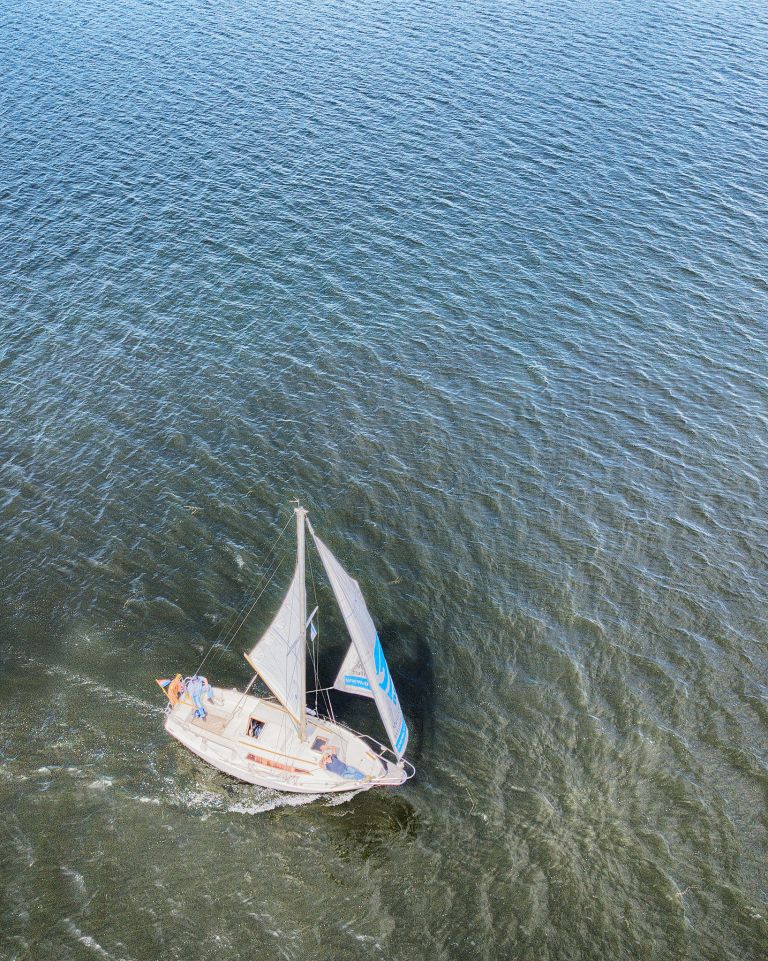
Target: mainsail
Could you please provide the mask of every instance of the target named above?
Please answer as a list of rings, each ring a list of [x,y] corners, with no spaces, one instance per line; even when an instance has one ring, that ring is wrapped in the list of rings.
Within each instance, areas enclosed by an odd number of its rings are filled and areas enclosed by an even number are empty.
[[[352,646],[346,656],[336,686],[340,678],[345,686],[340,689],[373,697],[395,754],[400,760],[407,745],[408,731],[384,654],[379,637],[357,582],[344,569],[328,548],[315,534],[311,522],[307,522],[351,637]],[[350,668],[343,674],[345,666]],[[359,662],[359,671],[355,670]]]
[[[297,509],[297,559],[294,577],[278,612],[267,630],[255,646],[245,654],[247,660],[294,719],[302,737],[306,721],[306,646],[305,642],[306,620],[305,552],[304,543],[304,509]]]

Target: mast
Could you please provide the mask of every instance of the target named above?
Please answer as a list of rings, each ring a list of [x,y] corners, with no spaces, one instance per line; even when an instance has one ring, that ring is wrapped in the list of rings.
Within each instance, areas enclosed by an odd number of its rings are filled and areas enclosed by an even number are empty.
[[[306,726],[306,634],[307,610],[305,568],[305,521],[307,510],[298,505],[295,509],[297,528],[297,550],[296,579],[299,585],[299,614],[301,629],[299,662],[298,666],[300,689],[298,731],[300,739],[304,741]]]

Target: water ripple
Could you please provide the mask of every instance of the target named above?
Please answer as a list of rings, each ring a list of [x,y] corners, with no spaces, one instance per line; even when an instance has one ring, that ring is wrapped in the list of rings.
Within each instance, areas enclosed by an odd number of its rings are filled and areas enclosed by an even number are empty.
[[[2,277],[0,521],[3,525],[0,776],[4,900],[0,952],[11,957],[185,957],[195,954],[418,958],[763,958],[768,952],[764,891],[767,705],[764,604],[768,560],[767,245],[768,20],[760,3],[467,3],[378,4],[309,0],[305,5],[87,0],[79,5],[11,0],[0,17],[5,155],[0,195]],[[368,594],[412,723],[420,774],[402,793],[286,807],[210,771],[163,736],[153,677],[193,665],[252,582],[293,497],[300,496]],[[246,671],[236,649],[218,658],[219,683],[242,683]],[[328,678],[343,650],[342,626],[329,618]]]

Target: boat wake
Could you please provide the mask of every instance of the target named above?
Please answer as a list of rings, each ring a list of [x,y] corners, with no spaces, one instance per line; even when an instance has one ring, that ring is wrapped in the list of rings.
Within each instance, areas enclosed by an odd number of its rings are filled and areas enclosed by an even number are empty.
[[[69,686],[85,688],[92,692],[110,700],[124,704],[145,715],[162,716],[163,709],[154,703],[126,692],[111,687],[85,674],[70,669],[60,664],[53,665],[38,657],[17,652],[16,658],[34,669],[37,674],[43,675],[54,678],[58,681],[66,680]]]
[[[290,794],[270,790],[256,791],[248,790],[252,797],[226,798],[215,792],[195,789],[169,794],[163,797],[140,796],[133,799],[139,802],[160,805],[166,803],[197,812],[206,818],[214,814],[227,815],[257,815],[280,809],[299,807],[316,804],[326,807],[331,807],[348,802],[362,790],[354,790],[340,794]]]

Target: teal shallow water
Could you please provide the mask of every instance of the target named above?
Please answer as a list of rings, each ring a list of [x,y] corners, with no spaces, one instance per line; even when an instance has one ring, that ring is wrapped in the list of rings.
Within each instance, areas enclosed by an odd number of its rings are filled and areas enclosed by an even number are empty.
[[[768,566],[768,322],[768,19],[761,3],[446,4],[121,2],[7,3],[0,15],[4,131],[0,180],[0,417],[0,697],[0,955],[3,959],[312,958],[760,961],[768,955],[766,589]],[[417,778],[395,793],[295,804],[219,776],[165,738],[155,676],[193,668],[252,583],[296,495],[366,592],[410,721]],[[217,681],[244,684],[248,672],[236,645],[216,662]],[[325,618],[326,675],[344,652],[342,626]],[[365,706],[339,697],[338,711],[377,730]],[[280,597],[274,583],[254,635]]]

